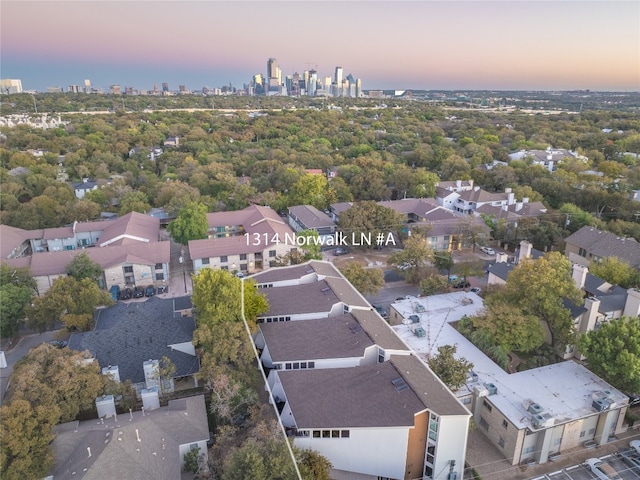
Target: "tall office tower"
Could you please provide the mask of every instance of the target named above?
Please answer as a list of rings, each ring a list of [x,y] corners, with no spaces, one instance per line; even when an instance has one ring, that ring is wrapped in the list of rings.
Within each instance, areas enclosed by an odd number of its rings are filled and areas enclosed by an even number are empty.
[[[307,91],[307,95],[311,96],[315,96],[316,95],[317,85],[317,73],[315,70],[311,70],[310,72],[309,70],[309,82]]]
[[[337,66],[335,69],[335,76],[334,80],[337,85],[340,86],[342,83],[343,69],[341,66]]]
[[[362,83],[361,79],[358,78],[356,81],[356,89],[355,93],[357,98],[360,98],[362,95]]]
[[[164,82],[166,83],[162,83],[162,91],[164,92],[168,92],[169,90],[169,88],[168,83]]]
[[[156,93],[158,92],[158,88],[157,84],[154,84],[153,88],[153,92]]]
[[[0,79],[0,93],[3,94],[22,93],[23,89],[22,88],[22,84],[20,79]]]
[[[91,93],[91,82],[89,79],[85,79],[84,82],[84,92],[87,93]]]
[[[269,79],[274,78],[278,78],[277,75],[277,68],[278,70],[277,60],[274,58],[269,58],[267,64],[267,78]]]
[[[253,81],[254,91],[256,95],[263,94],[264,92],[264,79],[262,74],[257,74],[253,76]]]
[[[185,93],[186,91],[185,85],[179,85],[179,92],[181,93]]]
[[[69,85],[67,89],[67,92],[70,93],[80,93],[81,90],[79,85]]]
[[[112,85],[110,88],[110,93],[118,95],[121,94],[121,86],[119,85]]]

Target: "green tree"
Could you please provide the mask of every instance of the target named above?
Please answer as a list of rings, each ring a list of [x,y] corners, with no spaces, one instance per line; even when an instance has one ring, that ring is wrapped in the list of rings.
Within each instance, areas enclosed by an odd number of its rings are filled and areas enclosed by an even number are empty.
[[[315,450],[307,449],[302,450],[296,449],[295,450],[296,457],[301,476],[303,480],[330,480],[332,465],[330,461]]]
[[[391,265],[398,266],[404,264],[407,268],[401,271],[410,283],[417,284],[423,276],[424,270],[433,257],[433,251],[426,242],[425,234],[415,229],[409,238],[404,241],[404,247],[401,251],[396,251],[390,254],[387,261]]]
[[[494,294],[487,298],[484,311],[477,316],[470,319],[472,324],[476,329],[485,331],[507,352],[513,351],[530,352],[544,343],[544,331],[537,317],[522,312],[518,307],[503,300],[499,294]]]
[[[605,379],[615,387],[627,393],[635,393],[640,392],[640,317],[624,317],[602,323],[599,329],[590,331],[579,338],[579,349],[586,358],[588,368],[597,375]]]
[[[447,277],[445,277],[436,273],[431,273],[422,278],[419,283],[421,295],[426,296],[433,295],[437,293],[442,292],[446,290],[449,284]]]
[[[65,348],[60,349],[48,344],[43,343],[31,350],[15,367],[11,377],[11,386],[8,392],[10,402],[20,399],[29,401],[33,408],[42,407],[59,411],[59,416],[54,423],[61,422],[68,422],[74,420],[80,412],[93,408],[96,397],[100,396],[103,391],[106,381],[97,362],[90,360],[90,355],[86,352],[79,352]]]
[[[176,219],[169,223],[167,229],[175,241],[183,245],[187,244],[189,240],[194,240],[206,238],[208,229],[207,210],[206,206],[201,203],[190,203],[180,211]]]
[[[57,405],[43,405],[33,406],[28,400],[18,399],[2,405],[0,409],[0,436],[3,444],[0,450],[0,475],[3,479],[12,480],[20,480],[30,478],[44,478],[47,472],[53,465],[53,453],[50,445],[54,437],[52,430],[59,418],[60,414]]]
[[[532,315],[538,318],[546,324],[550,333],[550,343],[555,347],[564,349],[566,345],[573,343],[574,330],[573,323],[569,310],[563,305],[563,299],[569,300],[576,304],[581,304],[582,298],[580,291],[576,286],[571,274],[572,269],[570,261],[559,252],[550,252],[537,260],[526,259],[521,262],[512,270],[507,279],[504,295],[505,300],[519,307],[524,315]]]
[[[469,371],[473,368],[473,364],[462,357],[456,358],[457,347],[450,345],[443,345],[438,348],[438,354],[429,358],[428,365],[432,370],[450,389],[455,391],[465,384]]]
[[[184,465],[183,470],[186,472],[197,473],[201,468],[201,466],[204,460],[204,454],[200,452],[200,448],[198,447],[189,450],[184,456]]]
[[[440,272],[444,270],[447,272],[447,277],[451,276],[451,271],[454,266],[454,261],[452,253],[447,251],[438,251],[433,253],[432,262],[435,268]]]
[[[299,238],[300,237],[305,238],[305,241],[301,248],[304,250],[304,261],[313,260],[322,260],[321,245],[319,239],[319,235],[317,231],[313,230],[306,229],[296,233],[296,237]]]
[[[379,205],[373,201],[355,202],[352,207],[340,214],[338,226],[343,234],[349,239],[355,238],[359,244],[362,237],[366,238],[370,235],[372,239],[372,243],[376,239],[378,234],[382,234],[386,240],[389,235],[399,232],[402,227],[402,217],[393,210],[389,208]],[[374,245],[363,245],[366,247],[371,247]]]
[[[288,205],[311,205],[321,210],[328,208],[328,182],[326,176],[322,175],[315,175],[307,174],[299,178],[291,187],[288,194]]]
[[[616,257],[607,257],[601,262],[592,262],[589,268],[592,274],[612,284],[620,286],[624,288],[640,287],[640,272]]]
[[[570,203],[563,203],[558,211],[565,215],[565,228],[571,233],[575,232],[584,226],[594,226],[596,223],[596,219],[589,213],[583,210],[574,204]]]
[[[378,268],[370,268],[366,269],[360,264],[356,262],[352,262],[339,269],[340,271],[353,286],[363,295],[375,295],[381,290],[384,285],[384,274],[382,270]]]
[[[124,215],[131,212],[145,213],[152,209],[149,203],[147,195],[141,191],[130,191],[125,194],[122,199],[120,203],[120,215]]]
[[[28,310],[28,316],[27,325],[40,331],[44,331],[54,326],[56,322],[62,321],[68,329],[88,330],[95,308],[102,305],[110,306],[114,303],[109,293],[100,289],[93,279],[85,278],[78,280],[72,277],[57,278],[45,295],[33,299],[33,304]]]
[[[13,336],[18,333],[21,321],[25,318],[25,313],[35,294],[36,283],[29,269],[23,268],[12,268],[5,264],[0,265],[0,335],[4,338],[8,338]]]
[[[86,252],[82,252],[74,257],[72,261],[66,266],[66,271],[67,275],[79,281],[86,278],[97,281],[103,276],[103,270],[101,266],[90,258]]]

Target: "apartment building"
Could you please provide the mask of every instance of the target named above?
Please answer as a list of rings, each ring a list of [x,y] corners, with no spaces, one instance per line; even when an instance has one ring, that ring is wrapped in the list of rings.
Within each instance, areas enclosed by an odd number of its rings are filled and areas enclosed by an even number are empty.
[[[413,353],[371,306],[330,262],[312,261],[305,264],[269,270],[252,276],[268,301],[270,310],[259,317],[259,331],[255,338],[268,379],[267,385],[279,409],[281,421],[297,447],[315,449],[333,463],[332,479],[447,479],[451,473],[461,479],[465,459],[469,412],[418,356]]]

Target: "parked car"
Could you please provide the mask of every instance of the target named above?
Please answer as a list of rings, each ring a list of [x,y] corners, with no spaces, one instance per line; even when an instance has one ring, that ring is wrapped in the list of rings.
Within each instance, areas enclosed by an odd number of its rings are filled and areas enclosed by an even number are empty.
[[[118,301],[120,297],[120,287],[117,285],[113,285],[110,289],[110,293],[111,297],[114,301]]]
[[[381,306],[372,305],[373,307],[381,317],[386,319],[387,317],[388,319],[389,315]]]
[[[144,287],[140,286],[136,286],[133,291],[133,298],[140,298],[144,297],[145,294]]]
[[[335,256],[339,256],[344,255],[348,253],[348,250],[344,248],[339,247],[335,249],[334,248],[333,255]]]
[[[56,347],[57,348],[63,348],[67,346],[68,342],[66,341],[51,340],[51,341],[47,342],[51,345]]]
[[[495,255],[495,253],[496,253],[494,249],[490,247],[483,246],[480,250],[484,253],[488,255]]]
[[[154,285],[150,285],[145,288],[145,296],[147,297],[151,297],[155,295],[155,288],[152,286]]]
[[[481,288],[478,287],[474,287],[470,289],[470,293],[471,292],[478,294],[481,292]]]
[[[629,394],[629,406],[631,407],[635,406],[640,405],[640,395],[634,394]]]
[[[448,278],[448,282],[450,283],[454,283],[458,281],[459,279],[460,278],[456,275],[449,275]]]
[[[598,478],[602,480],[622,480],[622,478],[612,465],[608,463],[604,462],[597,458],[591,458],[586,460],[585,464],[594,475]]]
[[[244,273],[240,271],[235,274],[236,277],[240,278],[244,278],[245,276],[245,274]]]
[[[640,440],[632,440],[629,445],[636,453],[640,455]]]
[[[470,283],[468,281],[466,282],[462,280],[453,284],[453,288],[459,289],[463,288],[467,288],[470,287]]]
[[[403,271],[405,271],[412,267],[411,266],[408,262],[404,262],[396,267],[398,270]]]
[[[120,300],[127,300],[132,298],[133,294],[133,289],[129,287],[128,287],[121,291],[120,296]]]

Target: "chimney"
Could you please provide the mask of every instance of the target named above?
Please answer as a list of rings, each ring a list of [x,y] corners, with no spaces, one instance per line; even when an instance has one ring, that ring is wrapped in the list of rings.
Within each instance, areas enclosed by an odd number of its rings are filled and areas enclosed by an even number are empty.
[[[584,307],[588,310],[581,315],[577,329],[579,333],[585,333],[594,329],[598,315],[600,304],[600,300],[594,297],[589,297],[584,299]]]
[[[640,316],[640,289],[631,288],[627,290],[627,296],[623,313],[623,316],[629,317],[633,317]]]
[[[460,188],[461,186],[462,181],[460,180],[456,180],[455,183],[457,188]]]
[[[531,257],[532,248],[532,244],[529,242],[525,240],[524,240],[520,242],[520,247],[518,253],[517,263],[519,263],[523,260]]]
[[[508,255],[506,253],[502,252],[497,252],[496,255],[496,263],[507,263],[508,259]]]
[[[572,278],[573,278],[577,288],[584,289],[587,275],[588,271],[588,268],[578,264],[574,264],[572,270]]]

